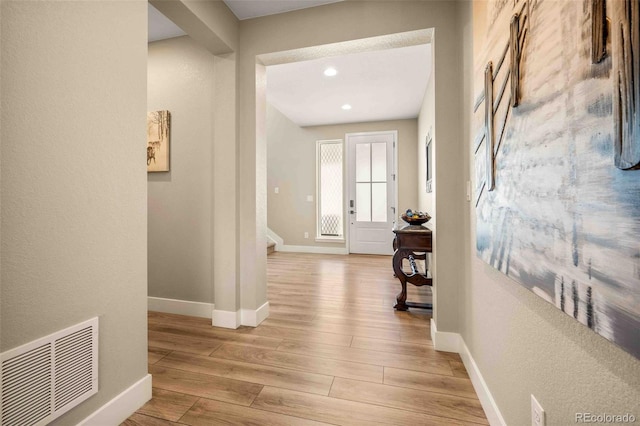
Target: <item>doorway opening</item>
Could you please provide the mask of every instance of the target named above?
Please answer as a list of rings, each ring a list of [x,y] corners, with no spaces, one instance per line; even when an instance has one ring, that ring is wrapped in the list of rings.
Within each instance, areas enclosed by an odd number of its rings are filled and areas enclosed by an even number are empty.
[[[423,151],[419,116],[426,107],[425,93],[432,74],[431,47],[432,30],[426,29],[405,33],[260,55],[256,56],[258,121],[266,123],[264,134],[257,134],[259,141],[266,140],[266,178],[263,196],[256,197],[258,202],[266,202],[268,239],[275,243],[277,251],[338,254],[359,253],[392,255],[392,229],[402,209],[419,208],[419,153]],[[342,194],[344,218],[341,231],[332,230],[330,239],[317,230],[322,228],[321,196],[319,190],[317,143],[344,141]],[[367,135],[388,139],[366,141]],[[360,158],[360,167],[356,166],[355,158]],[[383,67],[393,72],[384,75]],[[260,119],[261,111],[265,111],[265,117]],[[296,221],[289,220],[294,213]]]

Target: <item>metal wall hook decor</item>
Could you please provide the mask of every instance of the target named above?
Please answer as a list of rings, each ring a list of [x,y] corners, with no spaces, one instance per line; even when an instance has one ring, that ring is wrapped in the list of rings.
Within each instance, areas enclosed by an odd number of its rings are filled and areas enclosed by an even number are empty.
[[[613,3],[612,22],[613,91],[614,141],[614,160],[616,167],[625,170],[631,170],[640,168],[640,119],[638,115],[640,111],[640,28],[640,6],[637,0],[621,0]]]
[[[606,8],[606,0],[591,0],[592,26],[591,24],[592,38],[592,63],[595,64],[600,63],[605,58],[606,54],[607,31]]]
[[[485,66],[484,91],[478,96],[474,106],[475,113],[481,104],[485,103],[484,127],[480,131],[484,134],[476,136],[477,144],[485,143],[486,161],[486,173],[485,182],[478,194],[477,202],[485,191],[491,191],[495,190],[496,169],[495,158],[500,146],[506,127],[511,108],[515,108],[520,104],[521,94],[521,67],[524,45],[526,41],[530,23],[530,11],[531,5],[530,1],[524,1],[516,13],[512,15],[510,23],[510,36],[495,67],[491,61]],[[501,118],[498,132],[495,131],[495,116],[502,104],[507,86],[510,86],[509,95],[506,99],[509,106],[505,108]],[[508,56],[509,60],[508,68],[496,94],[494,90],[495,83]]]

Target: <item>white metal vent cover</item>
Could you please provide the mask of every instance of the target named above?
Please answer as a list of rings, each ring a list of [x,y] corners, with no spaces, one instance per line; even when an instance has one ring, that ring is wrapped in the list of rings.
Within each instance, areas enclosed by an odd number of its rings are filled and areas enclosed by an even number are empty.
[[[45,425],[98,392],[98,316],[86,321],[0,354],[1,367],[0,374],[0,409],[1,417],[0,426],[20,426]]]

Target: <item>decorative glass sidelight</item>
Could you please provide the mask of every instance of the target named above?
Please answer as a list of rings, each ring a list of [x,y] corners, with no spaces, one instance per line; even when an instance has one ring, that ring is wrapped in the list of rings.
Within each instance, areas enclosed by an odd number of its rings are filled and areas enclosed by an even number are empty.
[[[318,215],[319,219],[318,228],[318,238],[329,237],[343,237],[343,144],[341,139],[334,141],[318,141]]]

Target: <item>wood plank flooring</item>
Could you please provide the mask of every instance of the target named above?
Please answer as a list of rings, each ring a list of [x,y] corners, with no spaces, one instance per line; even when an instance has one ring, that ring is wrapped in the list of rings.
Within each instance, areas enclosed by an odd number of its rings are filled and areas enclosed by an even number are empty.
[[[324,424],[347,425],[389,424],[398,425],[461,425],[488,424],[460,357],[456,354],[435,351],[430,340],[429,314],[417,309],[398,313],[392,308],[400,286],[391,269],[391,258],[387,256],[301,254],[276,252],[268,256],[268,294],[271,315],[258,328],[244,327],[234,330],[211,327],[210,320],[155,312],[149,312],[149,371],[153,376],[153,398],[122,424],[127,426],[184,425],[317,425]],[[408,301],[430,302],[430,289],[410,286]]]

